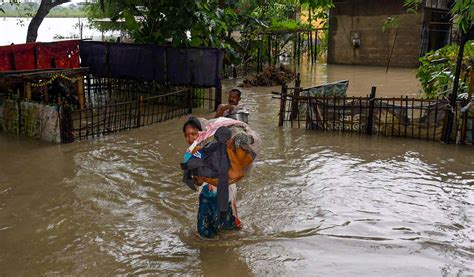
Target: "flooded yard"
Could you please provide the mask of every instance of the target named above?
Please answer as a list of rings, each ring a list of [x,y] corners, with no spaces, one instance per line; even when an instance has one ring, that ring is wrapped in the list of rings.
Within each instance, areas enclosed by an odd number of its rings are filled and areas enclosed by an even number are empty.
[[[0,272],[5,275],[110,275],[115,274],[260,275],[371,275],[380,276],[407,275],[426,276],[474,274],[473,216],[474,210],[474,148],[408,139],[395,139],[331,133],[277,127],[279,100],[272,100],[270,92],[280,88],[243,88],[243,101],[251,109],[250,124],[261,136],[263,141],[262,154],[244,180],[238,184],[239,215],[245,227],[240,231],[221,232],[216,239],[204,240],[198,237],[196,230],[197,195],[183,184],[179,165],[185,145],[181,127],[186,117],[97,139],[62,145],[47,144],[2,134],[0,140]],[[302,68],[302,85],[307,86],[349,78],[349,95],[367,95],[372,85],[378,86],[378,96],[413,95],[419,88],[412,69],[390,69],[388,76],[383,68],[376,68],[320,65],[314,68]],[[239,82],[225,81],[224,92]]]

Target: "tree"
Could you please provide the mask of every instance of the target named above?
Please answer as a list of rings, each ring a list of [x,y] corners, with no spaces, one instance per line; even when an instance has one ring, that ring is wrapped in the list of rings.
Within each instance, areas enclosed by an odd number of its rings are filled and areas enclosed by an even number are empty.
[[[286,29],[290,26],[295,29],[302,26],[299,17],[295,16],[295,11],[299,10],[302,4],[311,7],[317,18],[332,6],[332,0],[223,0],[162,0],[158,1],[150,0],[101,0],[87,6],[88,16],[92,23],[95,18],[109,17],[114,21],[121,19],[119,24],[115,22],[105,24],[101,23],[95,25],[103,30],[110,29],[120,29],[125,31],[138,43],[154,43],[162,45],[187,46],[203,46],[224,48],[226,52],[225,61],[236,65],[254,58],[262,51],[260,34],[265,31],[281,28]],[[236,40],[232,33],[238,29],[242,35],[240,41]]]
[[[28,27],[26,42],[35,42],[37,38],[38,34],[38,30],[45,17],[49,14],[50,10],[55,7],[65,3],[70,2],[70,0],[42,0],[40,5],[36,13],[33,17]]]

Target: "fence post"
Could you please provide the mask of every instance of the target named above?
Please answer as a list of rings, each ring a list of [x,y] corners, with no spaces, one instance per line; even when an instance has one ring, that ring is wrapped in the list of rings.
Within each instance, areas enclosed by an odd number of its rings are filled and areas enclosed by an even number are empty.
[[[215,89],[215,96],[214,111],[216,111],[218,107],[222,102],[222,85],[219,79],[219,83],[218,85]]]
[[[373,120],[374,108],[374,104],[376,92],[376,88],[374,85],[371,90],[371,93],[369,99],[369,107],[367,123],[367,133],[368,135],[372,135]]]
[[[137,115],[137,126],[135,127],[139,128],[141,125],[141,114],[142,116],[141,110],[143,107],[143,95],[140,95],[139,99]]]
[[[85,107],[85,99],[84,82],[84,78],[85,77],[81,76],[77,78],[77,92],[79,101],[79,105],[80,109],[84,109]]]
[[[31,99],[32,93],[31,85],[31,82],[27,81],[25,81],[24,84],[24,98],[28,101],[32,100]]]
[[[74,142],[73,125],[72,112],[72,108],[69,104],[68,106],[61,98],[59,99],[58,100],[58,106],[60,117],[59,115],[60,126],[60,130],[62,143],[69,143]]]
[[[286,111],[286,103],[287,93],[288,87],[286,83],[282,85],[280,103],[279,122],[279,126],[283,126],[284,119]]]
[[[302,85],[301,84],[300,73],[297,73],[296,79],[295,82],[295,87],[298,88]]]
[[[291,111],[290,117],[291,123],[292,124],[294,119],[298,118],[299,110],[299,100],[298,98],[300,95],[301,88],[300,87],[301,84],[300,73],[297,73],[296,79],[295,82],[295,86],[293,96],[294,96],[292,100]]]

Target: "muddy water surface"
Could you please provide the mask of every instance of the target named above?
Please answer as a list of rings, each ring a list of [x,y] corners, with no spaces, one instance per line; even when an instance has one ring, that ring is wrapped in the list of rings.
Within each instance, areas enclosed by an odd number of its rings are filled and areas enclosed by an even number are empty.
[[[202,240],[195,233],[197,196],[180,182],[181,174],[178,166],[185,144],[180,130],[185,118],[175,120],[93,140],[64,145],[45,144],[2,134],[0,140],[0,275],[81,275],[102,276],[116,274],[138,274],[245,275],[421,275],[425,276],[474,274],[474,148],[443,145],[435,142],[335,134],[276,127],[279,102],[271,99],[270,91],[278,88],[245,88],[244,101],[252,111],[250,123],[263,137],[263,154],[239,186],[239,214],[245,226],[242,231],[222,232],[216,239]],[[363,84],[351,86],[350,94],[369,89],[373,80],[364,82],[358,79],[377,75],[376,81],[383,85],[385,76],[376,70],[358,67],[359,72],[350,74]],[[318,78],[335,79],[347,77],[347,67],[318,67]],[[397,76],[413,87],[412,73],[400,70]],[[321,79],[308,79],[309,73],[303,72],[303,84],[317,84]],[[391,85],[386,87],[396,95],[402,94]],[[225,88],[236,85],[229,80]]]

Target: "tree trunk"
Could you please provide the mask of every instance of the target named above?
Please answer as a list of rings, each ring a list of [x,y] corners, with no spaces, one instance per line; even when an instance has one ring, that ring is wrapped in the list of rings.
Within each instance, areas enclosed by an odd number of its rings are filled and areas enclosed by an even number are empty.
[[[28,29],[26,41],[27,43],[36,41],[38,34],[38,30],[45,17],[49,14],[50,10],[55,7],[64,3],[69,2],[69,0],[57,0],[53,2],[53,0],[42,0],[37,12],[36,13],[32,19],[28,27]]]

